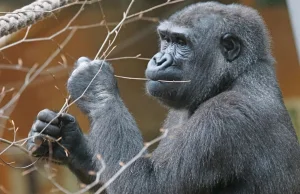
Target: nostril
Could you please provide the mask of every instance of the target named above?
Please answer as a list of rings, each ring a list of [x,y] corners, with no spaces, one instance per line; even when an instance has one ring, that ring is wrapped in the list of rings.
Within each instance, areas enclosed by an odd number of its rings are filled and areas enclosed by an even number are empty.
[[[171,66],[173,63],[173,59],[171,55],[169,54],[165,54],[157,61],[157,65],[160,66]]]
[[[163,56],[163,53],[159,52],[160,53],[155,54],[152,59],[153,59],[154,63],[157,64]]]
[[[156,64],[157,62],[157,61],[156,57],[153,57],[153,60]]]
[[[167,61],[166,57],[164,57],[160,58],[157,62],[158,67],[159,66],[163,64]]]

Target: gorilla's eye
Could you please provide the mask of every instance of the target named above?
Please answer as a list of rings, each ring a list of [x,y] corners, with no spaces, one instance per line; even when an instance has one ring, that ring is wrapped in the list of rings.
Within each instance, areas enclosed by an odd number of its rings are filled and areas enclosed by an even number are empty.
[[[171,41],[169,37],[168,36],[164,34],[160,34],[161,40],[163,40],[169,42]]]
[[[181,37],[176,37],[176,43],[183,46],[187,44],[185,39]]]

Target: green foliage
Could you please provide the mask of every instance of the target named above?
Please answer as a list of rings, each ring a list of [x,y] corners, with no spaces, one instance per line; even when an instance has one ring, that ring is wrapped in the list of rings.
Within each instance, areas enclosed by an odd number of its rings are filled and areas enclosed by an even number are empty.
[[[261,6],[270,6],[281,5],[285,5],[285,2],[287,1],[283,0],[256,0],[256,3]]]
[[[300,140],[300,126],[299,117],[300,119],[299,111],[295,108],[288,108],[289,113],[292,120],[294,126],[296,130],[299,140]]]

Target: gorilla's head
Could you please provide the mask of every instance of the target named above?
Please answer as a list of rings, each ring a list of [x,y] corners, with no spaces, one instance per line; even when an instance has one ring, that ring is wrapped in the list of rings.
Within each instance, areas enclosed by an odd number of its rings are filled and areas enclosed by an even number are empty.
[[[209,3],[199,3],[188,7],[172,15],[168,20],[161,22],[157,29],[160,40],[160,50],[150,61],[146,70],[146,77],[150,80],[146,82],[147,93],[159,99],[162,103],[174,108],[188,108],[199,105],[202,102],[233,86],[235,82],[247,69],[249,70],[259,60],[270,59],[268,34],[261,18],[256,11],[250,8],[239,5],[226,5],[211,2]]]

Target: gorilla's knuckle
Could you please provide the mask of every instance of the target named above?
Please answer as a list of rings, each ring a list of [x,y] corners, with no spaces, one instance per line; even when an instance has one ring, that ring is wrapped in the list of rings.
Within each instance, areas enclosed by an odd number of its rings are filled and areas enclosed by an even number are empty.
[[[93,61],[92,60],[92,64],[97,65],[105,65],[107,62],[104,60],[97,59]]]
[[[68,116],[68,121],[70,121],[70,123],[75,123],[76,121],[75,117],[69,114],[67,114]]]
[[[77,61],[76,63],[80,64],[81,63],[86,63],[90,62],[90,59],[86,57],[80,57]]]
[[[107,62],[104,64],[107,69],[111,72],[114,72],[114,68],[113,67],[110,63]]]
[[[47,118],[49,116],[51,116],[49,115],[53,112],[52,111],[48,109],[44,109],[42,110],[38,113],[37,118],[39,119],[42,118],[40,119]]]
[[[28,139],[27,142],[28,144],[33,143],[33,137],[32,139],[33,135],[34,137],[35,131],[32,130],[34,129],[31,129],[28,135]]]
[[[106,71],[106,70],[113,73],[114,71],[114,70],[111,64],[108,62],[104,60],[94,60],[93,63],[94,64],[102,70]]]
[[[78,60],[75,64],[74,69],[71,75],[71,77],[73,77],[80,74],[80,75],[83,74],[83,73],[89,71],[87,70],[91,68],[90,62],[85,60],[80,60],[80,61]]]
[[[39,120],[37,120],[34,125],[34,129],[39,130],[44,129],[42,128],[46,127],[46,124],[43,122]]]
[[[72,123],[76,123],[76,118],[70,114],[64,113],[63,113],[60,118],[61,121],[65,123],[69,123],[67,124]]]
[[[37,118],[40,118],[44,116],[46,112],[46,109],[43,110],[42,110],[37,114]]]

